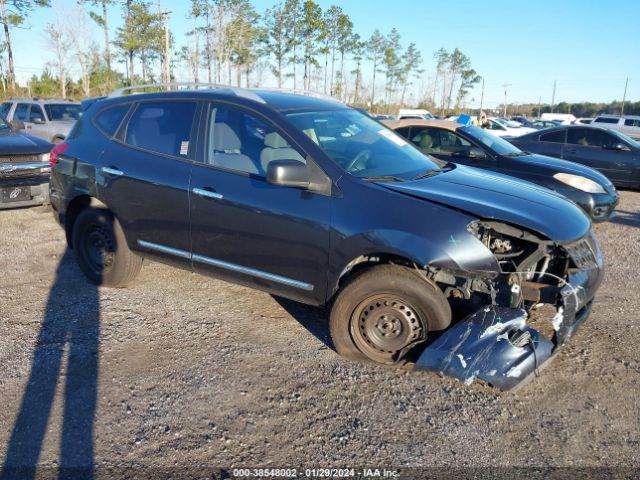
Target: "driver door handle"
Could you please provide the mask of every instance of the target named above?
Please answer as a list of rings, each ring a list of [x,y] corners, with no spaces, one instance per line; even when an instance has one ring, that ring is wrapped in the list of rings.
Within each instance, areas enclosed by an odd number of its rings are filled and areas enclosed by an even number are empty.
[[[124,172],[116,168],[108,167],[102,167],[101,169],[102,173],[115,176],[123,176]]]
[[[220,200],[223,199],[223,195],[216,192],[210,187],[206,187],[202,188],[193,188],[192,191],[195,194],[202,197]]]

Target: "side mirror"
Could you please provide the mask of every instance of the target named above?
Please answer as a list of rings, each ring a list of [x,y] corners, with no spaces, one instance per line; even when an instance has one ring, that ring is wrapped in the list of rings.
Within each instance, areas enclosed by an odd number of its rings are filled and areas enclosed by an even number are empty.
[[[8,123],[16,130],[25,130],[25,125],[23,121],[21,120],[14,120]]]
[[[33,117],[32,123],[41,125],[45,123],[44,119],[41,117],[35,117],[34,119]]]
[[[307,165],[297,160],[274,160],[269,163],[267,169],[267,182],[272,185],[303,188],[308,188],[310,181]]]
[[[469,149],[468,154],[469,158],[476,160],[481,160],[486,158],[486,154],[485,151],[480,148],[476,147],[473,147]]]
[[[608,145],[604,145],[603,148],[609,150],[624,151],[629,149],[622,143],[616,143],[618,144]]]

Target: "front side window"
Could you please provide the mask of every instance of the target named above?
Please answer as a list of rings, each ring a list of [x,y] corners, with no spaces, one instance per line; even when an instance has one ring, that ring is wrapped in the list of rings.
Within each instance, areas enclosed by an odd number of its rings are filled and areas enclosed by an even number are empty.
[[[565,130],[559,130],[540,135],[539,141],[543,142],[558,143],[564,143],[565,139]]]
[[[189,150],[190,133],[192,127],[196,104],[192,102],[179,102],[164,101],[160,102],[148,102],[140,103],[128,122],[125,138],[126,143],[133,146],[162,154],[184,158],[188,158]]]
[[[503,131],[506,130],[501,124],[496,121],[489,121],[489,125],[491,130],[499,130]]]
[[[28,121],[33,123],[37,120],[45,121],[44,120],[44,116],[41,107],[37,105],[32,105],[30,111],[29,115],[29,119]]]
[[[14,120],[27,121],[28,121],[29,109],[30,105],[25,103],[21,103],[17,104],[16,109],[14,113]]]
[[[619,142],[616,138],[604,131],[596,129],[586,129],[579,128],[575,129],[570,129],[567,136],[567,143],[575,145],[594,147],[604,147],[606,148],[611,147]]]
[[[321,148],[328,157],[346,171],[354,176],[366,178],[383,177],[395,177],[402,180],[407,180],[431,171],[437,172],[441,170],[443,163],[422,153],[404,138],[372,119],[356,111],[348,109],[304,111],[285,112],[286,116],[293,126],[306,135]]]
[[[48,117],[50,121],[74,121],[79,119],[81,115],[82,111],[81,106],[77,104],[68,104],[46,104],[45,108]]]
[[[430,127],[422,128],[413,128],[411,141],[425,153],[444,154],[452,154],[463,151],[467,151],[471,148],[471,144],[463,138],[448,130],[444,130]]]
[[[509,156],[513,156],[513,157],[522,155],[525,153],[507,141],[499,137],[489,133],[478,127],[474,126],[469,126],[458,129],[472,139],[483,145],[485,147],[499,155]]]
[[[306,164],[305,159],[297,150],[293,148],[275,128],[264,121],[242,110],[225,106],[213,105],[209,111],[208,128],[208,142],[206,163],[223,169],[265,177],[270,163],[276,160],[295,160]]]

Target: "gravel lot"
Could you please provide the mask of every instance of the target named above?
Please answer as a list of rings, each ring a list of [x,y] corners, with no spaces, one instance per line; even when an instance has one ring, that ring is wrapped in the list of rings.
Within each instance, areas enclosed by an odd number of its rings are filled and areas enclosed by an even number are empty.
[[[139,465],[150,468],[223,467],[322,467],[387,466],[526,467],[567,466],[640,468],[640,302],[637,289],[640,282],[640,192],[624,191],[616,222],[596,227],[604,251],[607,273],[591,317],[543,373],[516,393],[501,393],[481,385],[466,386],[434,374],[352,363],[339,357],[331,348],[325,312],[274,298],[266,294],[157,264],[147,263],[136,283],[125,290],[96,289],[87,283],[66,248],[62,231],[43,207],[0,212],[0,450],[6,463],[26,466]]]

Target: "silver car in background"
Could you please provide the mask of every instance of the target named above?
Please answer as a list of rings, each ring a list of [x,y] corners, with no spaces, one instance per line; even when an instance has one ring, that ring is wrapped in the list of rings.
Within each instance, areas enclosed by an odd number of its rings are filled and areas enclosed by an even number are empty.
[[[37,98],[16,98],[10,99],[0,104],[0,115],[4,116],[14,127],[27,133],[41,138],[54,144],[63,141],[74,124],[80,118],[82,111],[80,104],[64,99],[42,99]]]

